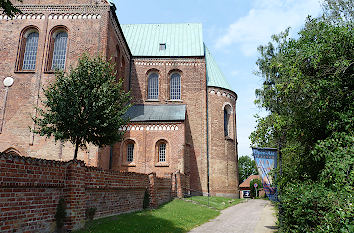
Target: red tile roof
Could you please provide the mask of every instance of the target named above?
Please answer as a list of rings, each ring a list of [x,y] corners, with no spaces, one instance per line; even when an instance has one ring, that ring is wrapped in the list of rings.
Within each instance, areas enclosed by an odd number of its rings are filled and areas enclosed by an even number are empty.
[[[261,179],[259,175],[250,175],[244,182],[239,185],[240,188],[249,188],[250,186],[250,182],[254,179],[258,179],[262,180]]]

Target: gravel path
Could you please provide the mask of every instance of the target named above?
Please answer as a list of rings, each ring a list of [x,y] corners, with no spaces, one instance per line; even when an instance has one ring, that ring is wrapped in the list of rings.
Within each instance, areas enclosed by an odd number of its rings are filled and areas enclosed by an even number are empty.
[[[249,200],[245,202],[228,208],[222,211],[220,215],[216,218],[190,231],[190,233],[247,233],[262,233],[275,232],[276,228],[275,222],[276,220],[274,208],[271,205],[270,201],[258,199],[256,200]]]

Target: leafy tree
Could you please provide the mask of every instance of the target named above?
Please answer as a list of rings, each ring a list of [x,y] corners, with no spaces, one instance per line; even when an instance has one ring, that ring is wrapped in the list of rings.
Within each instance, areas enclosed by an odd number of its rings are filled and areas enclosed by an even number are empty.
[[[354,1],[352,0],[326,0],[323,2],[324,14],[325,18],[335,23],[352,22],[353,22],[354,18]]]
[[[242,156],[238,159],[239,173],[239,182],[241,183],[251,175],[256,175],[258,174],[257,167],[255,161],[250,158],[252,157],[246,156]]]
[[[44,108],[39,110],[40,116],[33,120],[38,127],[34,132],[47,137],[53,136],[55,140],[70,141],[75,147],[74,159],[77,159],[78,147],[84,147],[89,143],[99,146],[110,145],[120,140],[123,133],[118,130],[120,126],[126,124],[126,120],[121,116],[128,110],[130,100],[129,93],[124,92],[122,86],[122,80],[117,82],[115,78],[114,67],[100,57],[89,58],[85,53],[78,61],[78,66],[66,74],[60,71],[56,73],[56,79],[44,92],[45,100],[43,101]]]
[[[256,129],[250,136],[253,146],[263,146],[276,147],[281,143],[283,158],[283,171],[282,176],[278,175],[277,183],[281,190],[281,199],[283,207],[282,218],[280,222],[280,232],[352,232],[354,228],[352,223],[354,212],[352,205],[354,198],[354,156],[354,91],[354,34],[353,19],[349,17],[344,22],[342,17],[332,18],[330,22],[326,16],[318,19],[308,18],[297,39],[288,37],[288,30],[272,37],[272,41],[268,45],[259,47],[260,56],[257,62],[259,70],[258,74],[264,81],[262,87],[256,90],[256,104],[268,111],[269,115],[263,118],[259,117]],[[345,9],[337,8],[337,12],[345,13]],[[345,1],[325,1],[338,4]],[[326,13],[333,16],[331,12]]]
[[[262,181],[259,179],[253,179],[252,181],[251,179],[250,185],[250,189],[251,197],[259,197],[259,192],[262,187],[263,189]],[[256,182],[258,186],[257,187],[257,193],[256,195],[256,190],[254,186],[254,185]]]
[[[12,18],[13,17],[17,14],[23,13],[17,8],[16,8],[10,0],[0,0],[0,6],[3,10],[3,14],[4,13],[10,17]],[[18,0],[16,1],[22,2],[22,0]]]

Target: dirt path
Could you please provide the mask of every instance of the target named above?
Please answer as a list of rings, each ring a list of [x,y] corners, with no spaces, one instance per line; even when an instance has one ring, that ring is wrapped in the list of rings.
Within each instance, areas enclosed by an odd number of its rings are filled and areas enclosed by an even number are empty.
[[[275,211],[271,205],[270,201],[263,200],[257,199],[259,200],[247,200],[249,201],[228,208],[222,211],[220,215],[216,218],[190,231],[190,233],[244,233],[263,233],[274,232],[276,229],[275,220],[276,222]]]

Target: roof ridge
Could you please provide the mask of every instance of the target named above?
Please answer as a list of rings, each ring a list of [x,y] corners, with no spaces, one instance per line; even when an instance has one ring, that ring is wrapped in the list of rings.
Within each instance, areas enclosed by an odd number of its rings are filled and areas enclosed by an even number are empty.
[[[228,81],[220,68],[217,63],[215,59],[212,55],[208,48],[204,43],[205,56],[207,68],[207,82],[208,86],[211,86],[223,88],[228,90],[232,90],[230,85]]]

